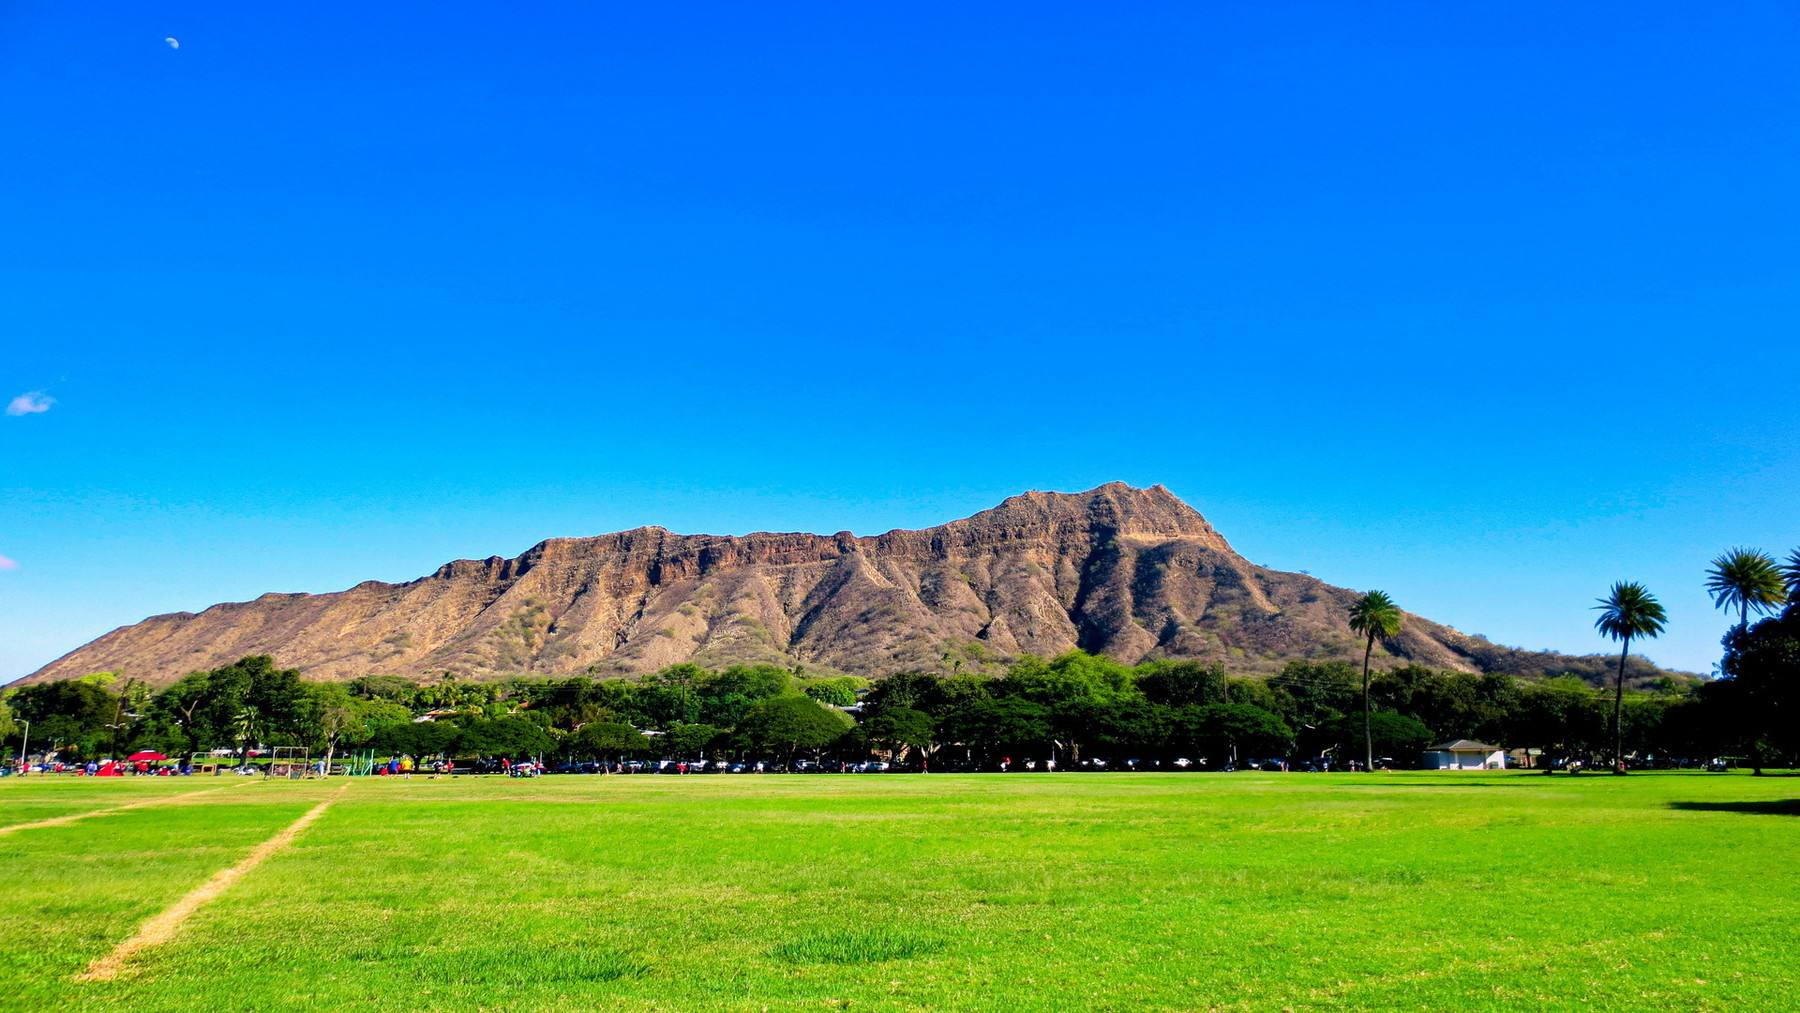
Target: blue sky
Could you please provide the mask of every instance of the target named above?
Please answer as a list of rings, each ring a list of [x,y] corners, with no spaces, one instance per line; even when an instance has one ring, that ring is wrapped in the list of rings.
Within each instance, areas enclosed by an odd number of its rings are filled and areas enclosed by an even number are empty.
[[[540,539],[658,523],[681,532],[919,528],[965,515],[1021,490],[1163,483],[1201,510],[1252,561],[1393,594],[1407,609],[1519,647],[1604,651],[1586,607],[1616,579],[1642,580],[1670,606],[1671,630],[1643,652],[1663,664],[1708,671],[1726,622],[1700,590],[1706,561],[1736,543],[1785,552],[1800,544],[1795,322],[1800,279],[1800,9],[1786,3],[1228,4],[312,4],[27,2],[0,7],[0,96],[7,114],[0,399],[47,410],[0,416],[0,568],[0,679],[19,676],[119,624],[225,600],[417,577],[450,558],[516,554]]]

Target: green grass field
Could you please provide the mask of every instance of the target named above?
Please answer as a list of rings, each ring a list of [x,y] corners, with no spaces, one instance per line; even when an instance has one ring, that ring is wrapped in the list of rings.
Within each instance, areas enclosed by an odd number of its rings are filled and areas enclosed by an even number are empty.
[[[169,943],[139,953],[115,981],[72,980],[150,919],[338,791],[345,781],[240,783],[234,778],[0,780],[0,827],[164,798],[165,802],[0,835],[0,1010],[162,1011],[923,1010],[1038,1011],[1109,1010],[1787,1010],[1799,1003],[1800,780],[1705,774],[1640,774],[1627,778],[1423,773],[1363,776],[1252,774],[601,777],[357,780],[301,835],[196,913]]]

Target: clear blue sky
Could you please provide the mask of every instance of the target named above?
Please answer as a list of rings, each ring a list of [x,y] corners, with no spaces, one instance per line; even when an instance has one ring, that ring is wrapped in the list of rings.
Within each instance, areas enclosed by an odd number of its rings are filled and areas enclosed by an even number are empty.
[[[226,600],[413,578],[452,558],[517,553],[536,541],[656,523],[684,532],[884,530],[945,522],[1022,490],[1162,483],[1200,509],[1253,561],[1391,593],[1408,609],[1520,647],[1604,651],[1586,607],[1616,579],[1643,580],[1670,605],[1671,630],[1644,652],[1661,663],[1708,671],[1726,623],[1700,590],[1706,561],[1740,542],[1784,553],[1800,543],[1796,310],[1800,308],[1800,9],[1789,3],[852,4],[38,3],[0,6],[0,91],[6,112],[0,264],[0,401],[26,395],[0,428],[0,679],[19,676],[119,624]]]

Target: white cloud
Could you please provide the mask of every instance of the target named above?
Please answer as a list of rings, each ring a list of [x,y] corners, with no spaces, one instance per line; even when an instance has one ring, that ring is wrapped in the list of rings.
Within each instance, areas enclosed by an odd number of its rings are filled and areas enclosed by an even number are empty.
[[[18,566],[17,562],[3,555],[0,555],[0,571],[5,571],[16,570]]]
[[[56,403],[55,399],[46,395],[41,391],[31,391],[19,395],[12,399],[5,409],[7,416],[23,416],[28,414],[45,412]]]

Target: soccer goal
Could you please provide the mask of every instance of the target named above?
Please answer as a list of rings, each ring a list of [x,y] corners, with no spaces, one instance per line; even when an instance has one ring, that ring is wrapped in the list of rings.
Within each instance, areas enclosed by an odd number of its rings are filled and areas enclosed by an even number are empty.
[[[270,777],[285,777],[291,779],[299,779],[308,775],[310,771],[310,752],[307,747],[291,746],[277,746],[272,749],[271,761],[266,771]]]

